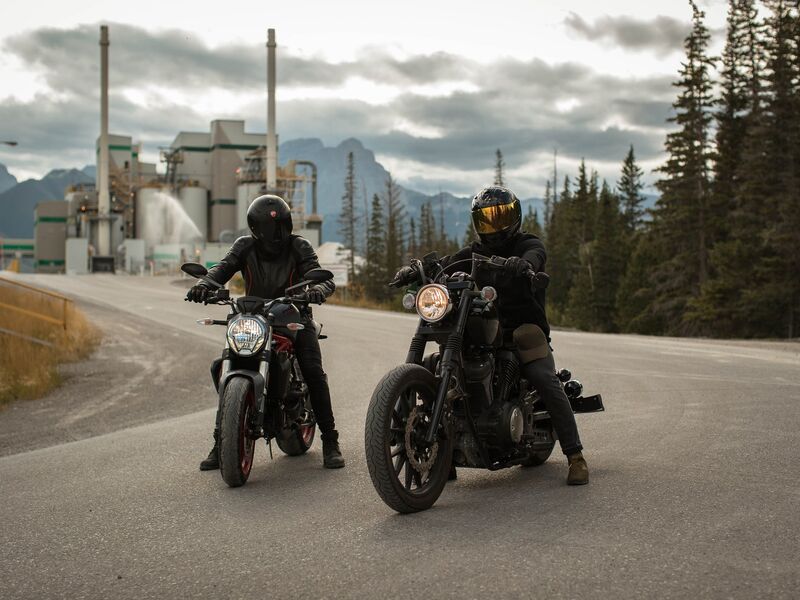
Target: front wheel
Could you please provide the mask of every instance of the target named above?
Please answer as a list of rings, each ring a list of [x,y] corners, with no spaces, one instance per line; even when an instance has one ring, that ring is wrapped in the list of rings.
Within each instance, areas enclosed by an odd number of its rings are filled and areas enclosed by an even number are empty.
[[[436,440],[432,445],[425,444],[424,437],[429,425],[437,388],[437,380],[431,372],[417,364],[404,364],[393,369],[377,385],[368,408],[365,429],[365,447],[367,463],[373,484],[380,497],[390,507],[400,513],[412,513],[430,508],[440,496],[448,478],[452,452],[452,436],[448,435],[443,422]]]
[[[244,485],[249,477],[253,463],[255,444],[255,440],[251,434],[251,421],[255,412],[255,396],[252,383],[249,379],[242,377],[234,377],[228,382],[223,395],[221,409],[219,449],[220,463],[220,469],[223,480],[231,487],[238,487]]]

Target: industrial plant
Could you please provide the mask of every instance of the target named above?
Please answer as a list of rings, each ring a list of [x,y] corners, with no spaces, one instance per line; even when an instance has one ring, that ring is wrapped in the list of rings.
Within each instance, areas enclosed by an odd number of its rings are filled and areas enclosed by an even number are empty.
[[[296,232],[306,238],[316,247],[320,246],[322,220],[317,213],[317,168],[311,161],[293,160],[279,167],[275,108],[276,46],[274,29],[267,31],[267,135],[246,132],[242,120],[214,120],[207,132],[179,132],[170,146],[159,150],[163,174],[159,174],[155,164],[138,161],[142,146],[135,144],[132,137],[109,134],[108,112],[109,28],[102,25],[100,35],[101,80],[100,135],[96,143],[97,169],[96,185],[75,185],[66,191],[65,201],[40,202],[36,207],[34,237],[35,259],[38,271],[75,273],[124,271],[133,273],[168,270],[187,260],[196,260],[208,265],[218,262],[238,235],[247,232],[246,211],[252,199],[267,192],[281,195],[291,205]]]

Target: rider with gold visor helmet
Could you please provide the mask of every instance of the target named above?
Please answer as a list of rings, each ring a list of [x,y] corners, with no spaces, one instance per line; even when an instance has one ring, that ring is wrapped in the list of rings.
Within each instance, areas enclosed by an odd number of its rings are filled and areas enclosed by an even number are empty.
[[[545,311],[545,289],[520,284],[528,271],[543,272],[546,262],[545,246],[537,236],[521,231],[522,213],[519,199],[512,191],[502,186],[494,185],[482,189],[472,198],[471,213],[472,224],[480,240],[441,260],[444,267],[457,261],[472,259],[473,253],[488,256],[498,256],[507,259],[503,273],[492,272],[478,273],[482,284],[493,285],[498,291],[497,303],[503,329],[509,332],[518,350],[522,376],[536,387],[548,409],[562,449],[568,460],[569,468],[567,483],[577,485],[588,483],[588,468],[582,453],[582,447],[572,409],[556,373],[554,360],[549,344],[550,330]],[[401,285],[412,282],[417,276],[412,267],[403,267],[396,275],[391,285]]]

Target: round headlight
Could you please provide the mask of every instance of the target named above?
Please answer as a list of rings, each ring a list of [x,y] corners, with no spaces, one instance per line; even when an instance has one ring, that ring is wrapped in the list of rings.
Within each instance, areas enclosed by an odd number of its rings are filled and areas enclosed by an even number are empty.
[[[418,313],[425,321],[434,322],[441,320],[450,311],[451,305],[449,294],[447,290],[444,286],[436,284],[430,284],[421,288],[417,294],[416,303],[416,308]]]
[[[253,317],[238,317],[231,321],[228,326],[227,333],[227,338],[231,349],[236,353],[242,356],[250,356],[259,352],[264,346],[266,338],[266,324],[260,319]]]

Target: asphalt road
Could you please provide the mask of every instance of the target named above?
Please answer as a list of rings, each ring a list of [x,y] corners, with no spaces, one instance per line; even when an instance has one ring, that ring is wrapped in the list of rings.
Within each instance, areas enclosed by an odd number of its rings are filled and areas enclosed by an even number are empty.
[[[105,358],[113,365],[113,336],[136,336],[135,352],[151,346],[150,360],[185,349],[194,359],[170,361],[170,370],[140,379],[130,414],[114,390],[131,390],[130,371],[101,369],[70,380],[60,393],[116,399],[109,418],[92,399],[82,415],[82,439],[66,443],[55,434],[49,446],[26,452],[26,442],[8,435],[0,462],[0,595],[5,598],[293,597],[298,598],[496,597],[503,598],[795,598],[800,594],[800,488],[798,484],[800,405],[800,344],[742,343],[554,332],[558,365],[569,367],[591,393],[602,392],[608,412],[577,417],[592,476],[588,487],[567,488],[565,460],[556,454],[536,469],[462,470],[430,512],[397,516],[374,493],[364,461],[363,421],[372,388],[383,373],[403,359],[416,321],[407,316],[325,306],[316,311],[330,337],[323,346],[347,468],[336,471],[322,470],[319,447],[301,458],[270,457],[261,443],[251,478],[244,488],[228,489],[216,472],[200,473],[196,464],[208,452],[213,399],[203,361],[222,340],[222,329],[194,325],[195,317],[223,314],[224,308],[191,306],[180,301],[182,290],[167,280],[103,276],[75,278],[38,276],[26,278],[77,296],[106,329]],[[0,412],[0,432],[12,420],[51,398]],[[70,417],[68,403],[62,420],[42,417],[42,432]],[[134,330],[114,328],[114,315]],[[120,344],[121,364],[130,349]],[[34,446],[48,444],[41,434]]]

